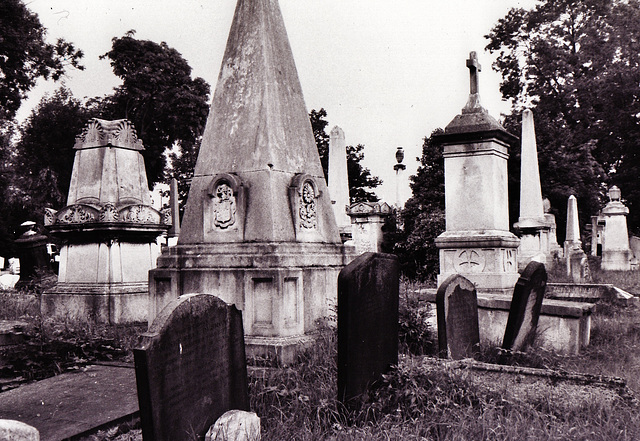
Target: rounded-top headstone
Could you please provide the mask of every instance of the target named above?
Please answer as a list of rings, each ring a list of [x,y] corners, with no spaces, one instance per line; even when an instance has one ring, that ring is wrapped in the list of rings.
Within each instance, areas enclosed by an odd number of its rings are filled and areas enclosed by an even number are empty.
[[[436,296],[439,352],[441,356],[456,359],[471,357],[475,354],[480,341],[479,336],[477,297],[475,285],[468,279],[458,274],[454,274],[446,279],[439,287]]]
[[[544,264],[532,260],[526,267],[515,286],[505,333],[502,348],[517,351],[522,351],[532,344],[535,339],[538,321],[546,288],[547,278],[547,274]]]

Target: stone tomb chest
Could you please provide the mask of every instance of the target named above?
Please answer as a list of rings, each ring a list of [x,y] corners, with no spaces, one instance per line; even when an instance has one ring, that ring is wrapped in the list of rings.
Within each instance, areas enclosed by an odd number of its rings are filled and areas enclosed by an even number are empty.
[[[45,225],[49,231],[63,241],[57,285],[50,291],[43,293],[41,309],[44,317],[55,317],[61,319],[93,319],[97,321],[114,323],[146,321],[148,314],[148,271],[154,267],[159,251],[155,239],[170,227],[171,217],[152,208],[143,156],[139,153],[143,147],[130,122],[126,120],[105,121],[93,118],[78,138],[74,147],[76,151],[67,204],[58,211],[47,209],[45,216]]]

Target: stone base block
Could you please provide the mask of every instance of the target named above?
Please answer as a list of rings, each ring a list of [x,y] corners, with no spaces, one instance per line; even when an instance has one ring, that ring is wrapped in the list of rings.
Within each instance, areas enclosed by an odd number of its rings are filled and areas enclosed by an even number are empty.
[[[58,284],[53,290],[42,294],[41,303],[41,311],[42,317],[62,321],[89,321],[99,323],[119,324],[141,322],[146,322],[148,317],[149,304],[148,283],[129,283],[111,287],[87,286],[80,284]]]
[[[300,335],[302,336],[284,337],[245,337],[245,351],[248,359],[257,358],[273,359],[284,365],[289,365],[295,362],[297,355],[307,349],[311,348],[315,342],[315,336],[311,335]]]
[[[445,232],[436,239],[436,245],[439,249],[440,271],[438,278],[438,286],[451,275],[460,274],[472,282],[476,287],[477,292],[502,293],[510,296],[519,277],[517,270],[517,249],[520,242],[518,238],[508,231],[488,231],[471,231]]]
[[[631,268],[631,252],[628,248],[627,250],[603,250],[602,254],[601,269],[609,271],[629,271]]]
[[[535,343],[539,346],[562,354],[575,355],[579,353],[580,349],[588,345],[590,341],[591,315],[594,309],[595,305],[591,303],[583,303],[548,299],[544,299],[538,324]],[[511,303],[511,299],[499,294],[478,294],[478,315],[481,343],[486,345],[501,346],[505,331]],[[425,299],[432,304],[432,310],[435,311],[435,290],[429,290],[421,293]],[[428,321],[437,330],[436,312]]]
[[[282,359],[290,359],[299,345],[290,343],[315,332],[318,320],[336,315],[338,273],[354,256],[352,247],[333,244],[308,243],[226,243],[219,244],[181,245],[165,249],[158,261],[158,267],[149,272],[149,288],[150,298],[149,323],[152,323],[157,314],[171,301],[181,295],[193,293],[213,294],[242,311],[245,341],[249,342],[253,339],[272,342],[259,345]]]

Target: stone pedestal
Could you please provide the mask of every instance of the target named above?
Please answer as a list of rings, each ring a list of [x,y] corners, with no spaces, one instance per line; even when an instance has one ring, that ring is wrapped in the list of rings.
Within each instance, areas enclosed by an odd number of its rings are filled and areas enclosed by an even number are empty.
[[[610,200],[602,210],[601,215],[604,221],[604,227],[602,235],[602,260],[601,265],[603,270],[616,270],[627,271],[631,269],[630,263],[632,256],[630,248],[626,218],[630,210],[621,202],[621,193],[617,186],[613,186],[608,193]]]
[[[383,228],[384,224],[391,213],[391,207],[385,203],[380,203],[360,202],[350,206],[347,212],[351,219],[352,227],[352,239],[357,254],[361,254],[367,252],[381,252],[381,247],[383,240]]]
[[[196,293],[213,294],[242,309],[247,355],[271,355],[286,363],[293,361],[296,350],[312,342],[318,319],[333,315],[339,270],[355,256],[353,248],[342,244],[281,13],[276,0],[239,0],[237,6],[192,181],[177,246],[164,249],[158,260],[158,267],[149,273],[151,304],[149,316],[150,324],[165,304],[183,294]]]
[[[45,216],[45,226],[62,241],[58,281],[54,288],[42,294],[41,311],[43,316],[63,320],[89,320],[104,323],[146,322],[148,314],[148,271],[154,268],[159,251],[155,239],[170,227],[171,219],[168,213],[161,213],[152,207],[142,155],[142,142],[138,140],[132,125],[126,120],[107,121],[92,119],[82,134],[76,138],[76,152],[67,205],[59,211],[47,209]]]
[[[436,239],[436,245],[440,250],[440,272],[438,276],[438,285],[456,272],[473,282],[478,292],[511,294],[519,276],[517,269],[517,250],[520,240],[509,231],[507,175],[508,150],[511,144],[517,142],[517,138],[507,132],[479,103],[476,70],[479,66],[473,52],[467,63],[472,72],[471,91],[468,103],[462,111],[445,129],[445,133],[436,137],[437,142],[443,146],[445,174],[445,201],[446,231]]]

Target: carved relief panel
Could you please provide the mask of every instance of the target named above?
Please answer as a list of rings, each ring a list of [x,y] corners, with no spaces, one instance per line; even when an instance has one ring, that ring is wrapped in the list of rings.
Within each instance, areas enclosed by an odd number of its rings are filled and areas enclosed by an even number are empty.
[[[294,177],[289,188],[289,192],[292,220],[294,224],[296,237],[297,240],[314,240],[320,237],[320,225],[319,200],[321,193],[314,177],[304,174],[297,174]]]
[[[246,188],[239,177],[232,174],[223,173],[215,176],[209,184],[203,205],[203,222],[205,237],[208,236],[211,238],[215,236],[222,237],[226,240],[230,239],[243,240],[244,232],[244,223],[246,207]]]

